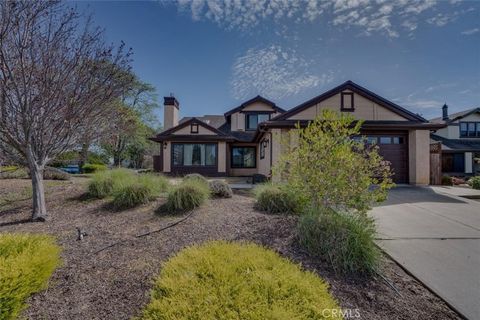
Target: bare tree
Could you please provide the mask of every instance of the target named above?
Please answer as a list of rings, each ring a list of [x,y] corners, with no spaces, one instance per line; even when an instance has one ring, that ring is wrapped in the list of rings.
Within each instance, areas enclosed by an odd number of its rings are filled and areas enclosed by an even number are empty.
[[[126,51],[123,44],[116,49],[113,45],[106,45],[102,37],[102,30],[92,27],[90,18],[81,15],[74,10],[57,1],[0,1],[0,151],[15,158],[29,167],[33,189],[33,205],[32,220],[43,221],[47,218],[43,181],[43,171],[48,160],[80,143],[82,133],[89,122],[102,114],[102,107],[120,96],[130,81],[130,51]]]

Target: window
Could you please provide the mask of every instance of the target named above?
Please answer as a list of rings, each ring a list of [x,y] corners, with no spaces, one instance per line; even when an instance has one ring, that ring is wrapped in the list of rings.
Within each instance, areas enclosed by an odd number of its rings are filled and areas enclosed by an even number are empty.
[[[342,92],[341,95],[341,111],[354,111],[354,96],[353,92]]]
[[[269,113],[247,113],[246,116],[246,130],[256,130],[258,124],[262,122],[267,121],[271,118]]]
[[[480,122],[460,122],[460,137],[480,137]]]
[[[197,133],[199,132],[199,128],[198,124],[191,124],[191,133]]]
[[[256,147],[232,147],[231,152],[231,168],[256,168]]]
[[[268,146],[268,140],[264,139],[265,140],[262,140],[259,146],[260,150],[260,159],[264,159],[265,157],[265,150]]]
[[[391,137],[380,137],[380,144],[391,144]]]
[[[173,166],[215,166],[217,161],[216,148],[216,144],[172,144],[172,150]]]

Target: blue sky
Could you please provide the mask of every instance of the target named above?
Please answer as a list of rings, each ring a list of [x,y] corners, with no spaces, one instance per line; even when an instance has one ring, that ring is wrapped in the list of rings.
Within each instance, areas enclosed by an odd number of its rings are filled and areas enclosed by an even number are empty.
[[[289,109],[347,80],[351,80],[427,118],[440,116],[442,103],[447,102],[451,112],[480,106],[480,1],[438,1],[398,0],[393,2],[380,0],[336,0],[332,1],[300,0],[250,1],[183,0],[175,2],[145,1],[120,1],[76,2],[78,8],[93,13],[95,22],[105,29],[107,39],[114,42],[125,41],[134,51],[133,69],[141,79],[154,85],[159,97],[173,93],[180,102],[181,116],[221,114],[258,94],[265,96],[284,108]]]

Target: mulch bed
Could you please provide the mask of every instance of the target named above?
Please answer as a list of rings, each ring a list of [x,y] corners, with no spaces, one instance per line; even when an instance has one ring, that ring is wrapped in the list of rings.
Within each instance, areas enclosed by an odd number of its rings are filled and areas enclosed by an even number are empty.
[[[161,205],[162,200],[136,209],[119,212],[111,212],[104,201],[81,201],[84,185],[78,179],[54,188],[47,196],[50,218],[46,223],[14,223],[29,218],[29,203],[19,203],[17,207],[6,212],[0,212],[0,232],[40,232],[55,235],[63,249],[62,256],[64,263],[54,274],[47,290],[33,296],[23,315],[28,319],[128,319],[139,314],[143,306],[148,302],[153,280],[159,272],[162,263],[184,247],[209,240],[220,239],[240,241],[252,241],[274,249],[282,255],[302,264],[304,268],[316,272],[331,285],[331,291],[345,309],[358,310],[361,319],[460,319],[447,305],[386,257],[382,273],[397,289],[398,293],[380,277],[371,280],[346,278],[334,274],[325,263],[310,258],[298,245],[295,238],[296,217],[266,215],[253,209],[253,198],[237,193],[232,199],[216,199],[196,210],[189,219],[173,227],[146,237],[136,239],[136,235],[160,228],[178,220],[182,216],[160,216],[153,213]],[[80,227],[89,234],[83,240],[78,242],[76,227]],[[9,189],[8,183],[15,184],[14,180],[0,180],[0,190]],[[98,253],[94,253],[120,240],[127,240]]]

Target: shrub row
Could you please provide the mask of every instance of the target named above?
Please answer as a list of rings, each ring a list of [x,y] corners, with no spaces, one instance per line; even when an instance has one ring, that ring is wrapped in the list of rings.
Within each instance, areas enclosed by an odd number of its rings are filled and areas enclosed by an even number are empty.
[[[31,294],[39,291],[45,288],[50,277],[53,272],[60,263],[60,249],[55,243],[53,238],[45,235],[21,234],[9,234],[5,233],[0,235],[0,319],[16,319],[25,306],[25,301]]]
[[[313,256],[322,259],[331,265],[336,272],[344,274],[357,274],[370,275],[375,271],[380,261],[381,256],[374,242],[375,230],[374,223],[363,214],[338,212],[331,209],[321,208],[314,209],[310,207],[305,199],[289,190],[286,185],[263,184],[255,187],[254,192],[257,209],[270,213],[293,214],[300,214],[297,231],[300,244]]]
[[[328,291],[328,285],[314,273],[303,271],[300,266],[281,257],[276,253],[254,244],[243,244],[215,241],[199,246],[193,246],[183,250],[164,265],[152,291],[151,301],[142,314],[141,319],[145,320],[162,319],[166,320],[199,319],[310,319],[340,319],[340,307]]]
[[[8,170],[2,171],[0,173],[0,179],[26,179],[30,178],[29,170],[27,168],[21,167],[10,166]],[[58,169],[53,167],[45,167],[43,175],[44,180],[69,180],[71,175]]]

